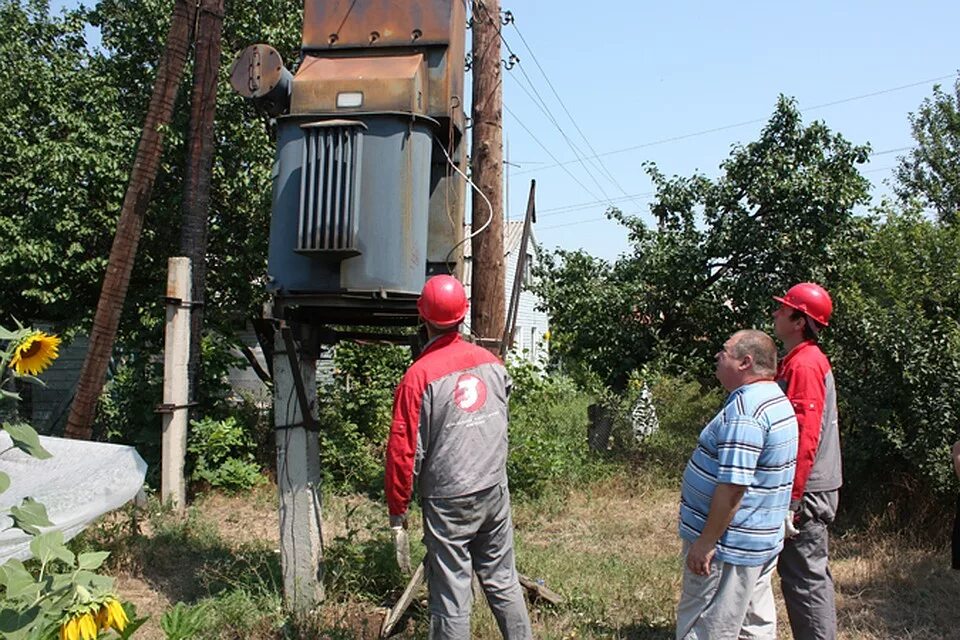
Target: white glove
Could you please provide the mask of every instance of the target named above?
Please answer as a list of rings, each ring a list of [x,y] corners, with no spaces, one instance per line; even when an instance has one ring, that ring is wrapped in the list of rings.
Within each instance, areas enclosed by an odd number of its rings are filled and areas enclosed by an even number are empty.
[[[792,538],[796,536],[800,533],[799,529],[795,526],[794,522],[795,512],[788,510],[784,521],[785,529],[785,538]]]

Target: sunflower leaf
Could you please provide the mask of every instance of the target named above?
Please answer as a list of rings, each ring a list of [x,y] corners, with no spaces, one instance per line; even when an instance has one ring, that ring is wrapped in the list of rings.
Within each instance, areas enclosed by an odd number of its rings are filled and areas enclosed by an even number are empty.
[[[54,525],[48,518],[45,506],[41,503],[28,497],[23,499],[22,504],[9,508],[9,515],[14,522],[14,527],[18,528],[31,535],[35,536],[40,534],[40,530],[38,527]]]
[[[88,570],[92,571],[98,569],[110,554],[109,552],[90,552],[80,554],[77,559],[79,569]]]
[[[25,423],[3,423],[2,427],[10,436],[15,447],[35,458],[42,460],[51,458],[52,456],[41,444],[37,432],[29,425]]]
[[[17,374],[16,377],[18,380],[25,381],[30,383],[39,385],[43,387],[47,386],[45,382],[39,378],[35,376],[27,374]]]
[[[17,640],[26,639],[32,631],[33,624],[41,614],[41,606],[35,605],[25,610],[18,610],[10,607],[0,610],[0,632],[3,638],[10,640]]]
[[[10,398],[18,401],[21,400],[21,396],[15,392],[11,392],[0,388],[0,397],[5,398]]]
[[[34,538],[30,543],[30,550],[36,558],[45,564],[54,559],[58,559],[67,564],[73,566],[75,559],[75,555],[64,546],[63,531],[54,530],[42,534]]]
[[[23,563],[18,560],[8,560],[0,569],[0,581],[6,589],[6,597],[12,599],[19,599],[27,596],[32,599],[36,594],[39,588],[37,581],[31,573],[25,569]]]

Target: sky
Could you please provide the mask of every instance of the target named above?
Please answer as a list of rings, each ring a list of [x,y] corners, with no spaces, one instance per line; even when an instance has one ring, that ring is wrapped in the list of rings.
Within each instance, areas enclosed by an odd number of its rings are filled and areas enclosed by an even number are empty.
[[[855,144],[869,143],[876,154],[863,169],[877,199],[891,192],[885,183],[903,150],[912,145],[908,116],[930,94],[935,83],[950,86],[960,66],[960,38],[956,37],[960,3],[953,0],[906,2],[879,1],[721,2],[605,0],[596,4],[558,0],[501,0],[501,9],[512,13],[515,22],[502,27],[504,59],[515,53],[521,61],[504,74],[504,137],[510,151],[508,213],[513,220],[523,217],[530,179],[537,179],[537,239],[544,248],[581,249],[611,261],[628,248],[625,229],[603,215],[610,204],[648,218],[652,186],[641,165],[652,161],[667,175],[690,175],[697,170],[714,177],[733,144],[755,141],[781,93],[796,98],[806,121],[821,120]],[[76,0],[53,0],[53,8],[77,5]]]
[[[960,2],[928,2],[643,2],[612,0],[594,4],[538,0],[502,1],[516,22],[501,29],[505,40],[521,62],[504,76],[505,129],[511,165],[509,211],[514,220],[523,214],[530,178],[537,179],[537,238],[544,247],[580,248],[610,260],[628,248],[625,229],[603,217],[610,199],[625,211],[649,217],[650,183],[641,165],[650,160],[666,175],[690,175],[697,170],[714,177],[733,144],[754,141],[781,93],[796,98],[806,121],[821,120],[854,143],[869,143],[876,154],[862,170],[874,186],[875,199],[891,192],[884,184],[902,151],[882,153],[913,146],[908,117],[932,91],[934,77],[949,87],[960,66],[960,42],[955,33],[960,20]],[[587,156],[601,154],[602,167],[578,160],[558,128]],[[546,117],[530,94],[540,94],[559,128]],[[716,129],[721,130],[656,144],[651,143]],[[878,94],[819,108],[810,108],[869,94]],[[598,201],[578,209],[558,209]],[[589,176],[586,163],[602,190]],[[557,168],[556,161],[573,162]]]

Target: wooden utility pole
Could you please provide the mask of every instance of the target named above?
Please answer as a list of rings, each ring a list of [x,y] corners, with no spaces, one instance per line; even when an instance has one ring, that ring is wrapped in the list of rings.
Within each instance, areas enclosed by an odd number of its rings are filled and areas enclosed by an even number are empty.
[[[489,201],[490,205],[475,191],[472,198],[472,232],[475,233],[487,223],[486,229],[472,238],[471,330],[483,340],[484,345],[495,348],[503,332],[505,311],[505,267],[503,245],[503,199],[502,92],[499,0],[472,0],[472,72],[473,80],[471,169],[473,182]]]
[[[216,109],[218,76],[221,52],[221,40],[224,11],[224,0],[201,0],[196,32],[194,72],[188,145],[182,207],[181,252],[192,261],[192,289],[195,303],[191,317],[189,365],[189,399],[197,402],[201,365],[201,345],[204,309],[202,305],[205,298],[206,260],[212,171],[214,154],[214,122]]]
[[[158,170],[163,143],[163,131],[170,122],[180,82],[190,47],[197,8],[195,0],[176,0],[163,55],[160,61],[140,140],[121,211],[91,331],[88,349],[65,430],[66,437],[90,440],[97,406],[105,379],[135,258],[144,219]]]
[[[182,514],[186,505],[186,486],[184,473],[187,438],[189,390],[187,373],[189,356],[191,321],[191,259],[183,257],[171,257],[168,262],[168,276],[166,294],[167,303],[165,332],[161,478],[161,499],[164,504],[171,503]]]

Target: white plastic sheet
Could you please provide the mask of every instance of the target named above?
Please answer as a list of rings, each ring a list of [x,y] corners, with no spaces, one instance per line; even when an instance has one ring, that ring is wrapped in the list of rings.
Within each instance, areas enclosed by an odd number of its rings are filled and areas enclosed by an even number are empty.
[[[44,504],[53,527],[44,530],[60,529],[68,541],[97,518],[123,505],[134,498],[143,485],[147,465],[133,447],[128,446],[41,436],[41,444],[53,455],[48,460],[38,460],[15,449],[0,456],[0,468],[11,477],[11,487],[0,495],[0,541],[0,566],[11,558],[26,559],[31,556],[29,545],[31,536],[17,529],[7,529],[12,523],[6,514],[10,507],[20,504],[24,497],[30,497]],[[0,430],[0,451],[8,449],[12,443],[8,435]]]

